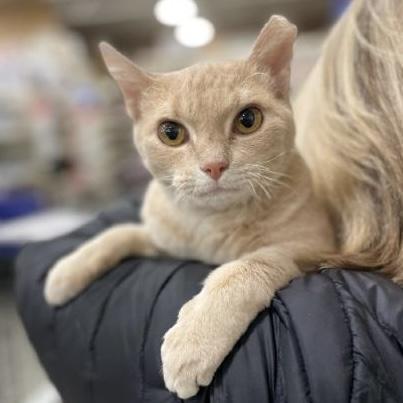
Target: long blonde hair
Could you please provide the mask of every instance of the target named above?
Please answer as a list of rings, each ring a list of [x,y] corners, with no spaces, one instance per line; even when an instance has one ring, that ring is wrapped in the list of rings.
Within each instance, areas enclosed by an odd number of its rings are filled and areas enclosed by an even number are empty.
[[[333,30],[326,43],[319,61],[298,98],[295,106],[297,126],[297,146],[308,164],[312,174],[317,194],[327,203],[336,227],[340,254],[330,257],[328,264],[353,268],[380,269],[399,282],[403,282],[403,242],[402,238],[403,222],[403,0],[354,0],[349,9]]]

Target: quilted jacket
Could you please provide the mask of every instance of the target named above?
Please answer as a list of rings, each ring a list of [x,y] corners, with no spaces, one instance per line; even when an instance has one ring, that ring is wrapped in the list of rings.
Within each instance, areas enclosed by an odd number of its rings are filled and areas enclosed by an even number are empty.
[[[403,290],[378,274],[328,269],[296,280],[277,294],[271,306],[259,315],[218,370],[212,383],[188,402],[219,403],[359,403],[403,403]],[[131,258],[124,261],[66,306],[55,309],[47,306],[43,298],[43,284],[47,271],[56,260],[105,228],[120,222],[135,221],[139,207],[133,202],[126,201],[101,214],[92,222],[70,234],[54,240],[25,246],[17,261],[16,290],[20,314],[26,330],[42,364],[66,403],[172,403],[181,401],[164,388],[161,372],[160,347],[163,333],[174,324],[178,309],[200,289],[202,280],[212,268],[199,262],[168,259]]]

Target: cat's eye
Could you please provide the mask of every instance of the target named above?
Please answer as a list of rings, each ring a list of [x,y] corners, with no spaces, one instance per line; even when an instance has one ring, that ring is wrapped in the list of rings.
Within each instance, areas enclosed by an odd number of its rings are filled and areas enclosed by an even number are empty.
[[[241,134],[250,134],[254,132],[260,128],[263,121],[263,117],[262,113],[258,108],[254,107],[249,107],[244,109],[239,113],[235,119],[234,124],[234,130]]]
[[[178,123],[173,121],[165,121],[160,124],[158,131],[158,135],[161,141],[167,145],[174,147],[179,146],[185,142],[187,138],[186,131],[184,127]]]

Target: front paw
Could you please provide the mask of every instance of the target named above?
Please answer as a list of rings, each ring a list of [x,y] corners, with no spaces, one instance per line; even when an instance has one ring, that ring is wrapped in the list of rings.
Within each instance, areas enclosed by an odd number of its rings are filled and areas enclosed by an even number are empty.
[[[49,305],[58,306],[64,304],[76,296],[81,291],[83,287],[81,283],[80,278],[77,272],[79,267],[83,267],[86,263],[73,253],[61,259],[52,267],[47,276],[44,289],[44,293],[45,299]]]
[[[163,344],[161,349],[164,381],[168,390],[175,393],[182,399],[186,399],[196,394],[200,386],[206,386],[210,384],[217,369],[238,338],[228,337],[227,328],[225,328],[225,321],[221,321],[221,326],[217,322],[219,310],[214,310],[214,303],[206,297],[203,297],[199,294],[181,308],[178,321],[165,335]]]
[[[44,293],[45,299],[50,305],[59,306],[64,304],[78,295],[92,282],[103,269],[111,264],[110,258],[108,258],[108,252],[103,248],[85,246],[61,259],[51,268],[47,276],[45,284]]]

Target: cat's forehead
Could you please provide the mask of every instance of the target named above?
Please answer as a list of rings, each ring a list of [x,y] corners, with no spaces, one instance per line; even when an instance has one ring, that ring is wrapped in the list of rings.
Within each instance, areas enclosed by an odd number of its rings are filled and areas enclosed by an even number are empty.
[[[269,77],[260,75],[254,67],[244,62],[228,62],[225,63],[198,64],[179,71],[163,75],[159,79],[154,89],[149,93],[149,100],[163,113],[181,117],[191,117],[195,119],[199,116],[209,116],[222,115],[245,102],[253,101],[251,97],[268,96],[268,87]]]
[[[231,89],[238,84],[240,80],[244,79],[253,72],[252,67],[242,62],[226,62],[222,63],[206,63],[196,64],[187,68],[172,73],[165,76],[166,81],[177,84],[177,82],[181,83],[182,90],[207,92],[211,92],[212,89],[225,88]]]

